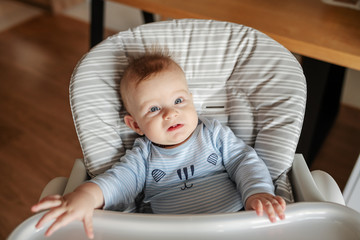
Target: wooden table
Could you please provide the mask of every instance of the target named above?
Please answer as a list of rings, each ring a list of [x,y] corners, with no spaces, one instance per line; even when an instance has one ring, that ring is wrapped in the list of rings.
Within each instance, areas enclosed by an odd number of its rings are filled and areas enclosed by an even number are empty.
[[[308,86],[308,97],[303,130],[298,147],[299,152],[303,153],[308,162],[312,160],[331,126],[338,110],[345,68],[360,70],[360,11],[327,5],[318,0],[292,0],[286,1],[272,0],[147,0],[110,0],[140,9],[146,12],[159,14],[164,17],[177,18],[188,18],[211,19],[232,22],[252,27],[263,32],[279,42],[291,51],[304,57],[302,63]],[[103,10],[104,0],[92,0],[91,47],[102,40],[103,32]],[[143,14],[148,19],[149,14]]]

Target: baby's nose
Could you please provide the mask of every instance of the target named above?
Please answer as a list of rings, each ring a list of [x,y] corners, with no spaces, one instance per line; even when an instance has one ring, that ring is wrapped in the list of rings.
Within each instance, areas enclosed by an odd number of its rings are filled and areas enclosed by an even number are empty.
[[[166,108],[164,112],[163,118],[166,120],[169,120],[173,118],[178,116],[178,111],[174,108]]]

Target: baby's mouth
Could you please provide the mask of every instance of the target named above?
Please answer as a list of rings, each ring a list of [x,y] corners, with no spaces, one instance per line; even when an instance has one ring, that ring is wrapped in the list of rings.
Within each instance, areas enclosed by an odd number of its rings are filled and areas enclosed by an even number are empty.
[[[176,124],[174,125],[169,127],[168,130],[169,131],[174,131],[184,126],[182,125],[184,124]]]

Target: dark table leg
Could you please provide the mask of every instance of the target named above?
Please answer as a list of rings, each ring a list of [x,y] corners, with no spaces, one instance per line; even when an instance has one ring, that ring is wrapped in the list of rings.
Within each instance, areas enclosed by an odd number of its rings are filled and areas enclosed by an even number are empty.
[[[142,11],[142,12],[144,23],[149,23],[154,22],[154,15],[151,13],[144,11]]]
[[[91,49],[93,47],[103,40],[104,30],[104,0],[91,0],[91,4],[90,9],[91,7],[90,26],[90,45]]]
[[[340,100],[344,76],[345,68],[335,65],[313,59],[304,57],[303,60],[303,68],[307,83],[307,103],[304,120],[303,129],[299,141],[297,152],[302,153],[308,164],[310,166],[320,148],[335,120],[340,106]]]
[[[90,47],[92,48],[103,40],[104,32],[104,4],[105,4],[104,0],[91,0],[90,28]],[[154,22],[154,18],[153,14],[148,12],[142,11],[144,22],[147,23]]]

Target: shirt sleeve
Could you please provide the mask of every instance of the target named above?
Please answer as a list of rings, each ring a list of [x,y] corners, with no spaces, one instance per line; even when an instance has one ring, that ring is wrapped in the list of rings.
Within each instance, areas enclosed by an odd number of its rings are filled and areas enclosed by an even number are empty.
[[[216,140],[216,145],[222,155],[224,166],[230,177],[236,184],[237,189],[241,194],[244,205],[248,197],[257,193],[268,193],[274,195],[274,186],[268,169],[263,160],[259,157],[254,149],[246,144],[244,141],[237,137],[229,127],[223,125],[215,119],[212,123],[213,126],[214,136]]]
[[[118,210],[125,209],[129,204],[133,203],[136,197],[143,189],[146,177],[148,146],[147,141],[142,138],[137,138],[131,150],[127,150],[124,156],[108,170],[89,181],[96,184],[102,189],[105,204],[103,209],[112,210]]]

